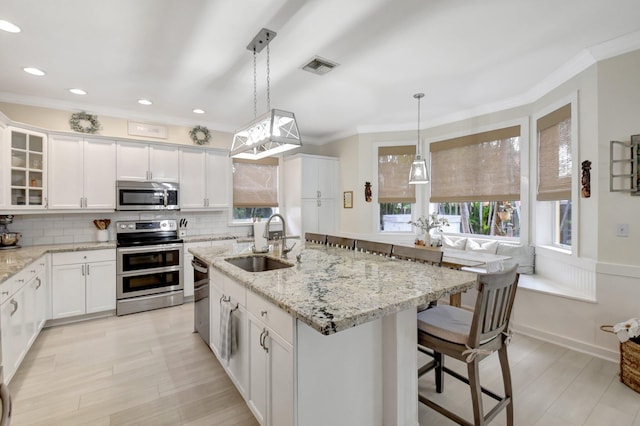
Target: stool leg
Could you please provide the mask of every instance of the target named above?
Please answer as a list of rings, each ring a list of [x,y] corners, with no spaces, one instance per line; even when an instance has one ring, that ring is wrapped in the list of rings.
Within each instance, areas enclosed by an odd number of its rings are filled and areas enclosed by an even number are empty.
[[[513,396],[511,379],[510,370],[507,353],[507,346],[503,344],[503,345],[498,351],[501,368],[502,372],[505,394],[505,398],[509,398],[509,402],[506,408],[507,410],[507,426],[513,426]]]
[[[434,351],[434,359],[436,363],[435,371],[435,375],[436,393],[442,393],[444,389],[443,390],[444,382],[444,361],[445,357],[442,353]]]
[[[482,398],[479,374],[479,365],[477,358],[467,364],[468,370],[469,383],[473,407],[474,419],[474,425],[479,426],[485,425],[484,419]]]

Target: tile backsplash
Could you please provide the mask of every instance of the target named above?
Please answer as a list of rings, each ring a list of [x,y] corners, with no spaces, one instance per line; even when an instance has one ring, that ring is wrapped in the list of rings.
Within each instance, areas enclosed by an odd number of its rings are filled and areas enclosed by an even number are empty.
[[[16,214],[12,224],[6,225],[9,231],[21,233],[19,245],[26,246],[48,244],[76,243],[97,241],[97,229],[93,223],[94,219],[110,219],[111,223],[108,228],[110,241],[114,241],[116,237],[115,230],[115,222],[130,220],[173,219],[179,220],[184,218],[187,222],[186,231],[186,236],[227,233],[238,236],[245,236],[249,234],[250,226],[228,226],[228,220],[227,211],[216,211],[214,212],[165,212],[161,213],[149,212],[115,212],[103,213],[97,212],[89,213],[49,214]]]

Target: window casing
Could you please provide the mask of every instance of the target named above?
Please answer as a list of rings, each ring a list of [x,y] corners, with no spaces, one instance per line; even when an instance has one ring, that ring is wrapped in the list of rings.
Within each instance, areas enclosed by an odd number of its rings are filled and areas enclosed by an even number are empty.
[[[277,211],[278,203],[278,159],[271,157],[256,161],[239,159],[233,159],[233,222],[252,222],[254,218],[267,218]]]

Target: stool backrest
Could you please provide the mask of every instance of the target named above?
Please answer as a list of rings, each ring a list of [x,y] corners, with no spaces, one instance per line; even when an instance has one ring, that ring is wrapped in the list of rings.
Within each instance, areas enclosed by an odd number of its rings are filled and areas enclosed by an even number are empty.
[[[2,411],[0,417],[0,426],[9,426],[11,422],[12,412],[12,402],[8,387],[5,383],[0,383],[0,398],[2,405]]]
[[[306,233],[305,234],[305,241],[307,241],[320,244],[326,244],[327,236],[328,235],[313,233],[308,232]]]
[[[507,330],[519,278],[517,271],[518,264],[510,269],[500,272],[485,274],[479,274],[477,279],[478,292],[469,337],[468,345],[472,348],[478,347],[480,343],[490,340],[499,334]]]
[[[392,244],[388,243],[384,243],[368,241],[364,240],[356,240],[356,250],[375,254],[379,254],[385,256],[391,256],[392,248]]]
[[[344,248],[351,250],[355,249],[355,239],[328,235],[327,238],[327,245],[332,246]]]
[[[417,262],[433,264],[440,267],[442,263],[443,254],[442,250],[432,249],[423,249],[414,247],[400,246],[394,245],[392,249],[392,255],[398,258],[403,259],[412,260]]]

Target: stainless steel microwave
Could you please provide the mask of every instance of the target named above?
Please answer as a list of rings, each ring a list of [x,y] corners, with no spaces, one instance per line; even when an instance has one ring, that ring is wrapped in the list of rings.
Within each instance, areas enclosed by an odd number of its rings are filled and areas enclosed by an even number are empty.
[[[179,183],[147,181],[124,181],[120,180],[116,182],[116,193],[117,197],[116,210],[123,211],[158,210],[179,210]]]

